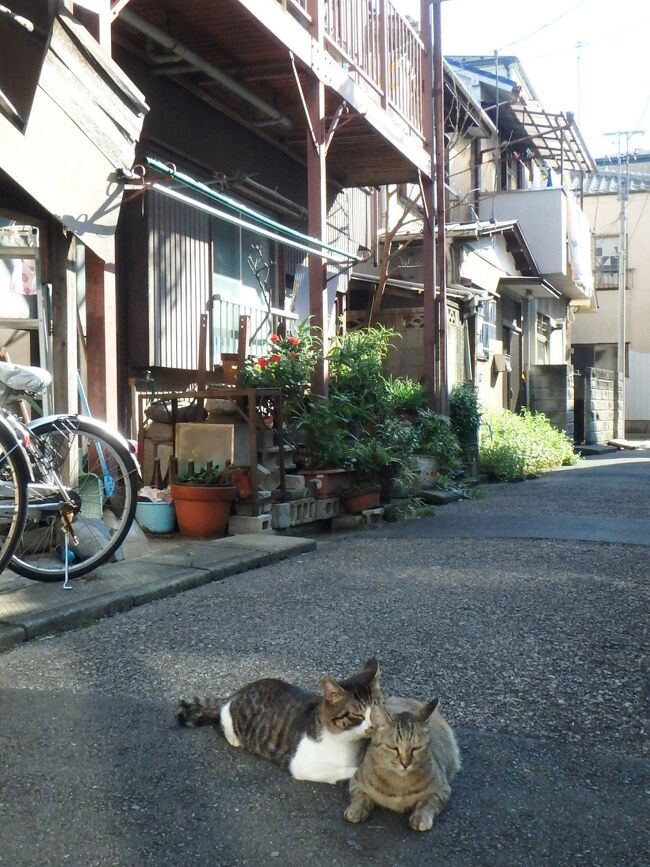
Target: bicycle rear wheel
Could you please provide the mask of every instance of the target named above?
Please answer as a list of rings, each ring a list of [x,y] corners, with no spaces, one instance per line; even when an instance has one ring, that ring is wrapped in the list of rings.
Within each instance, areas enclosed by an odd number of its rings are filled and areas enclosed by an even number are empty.
[[[72,504],[71,532],[76,537],[76,541],[68,534],[68,574],[70,578],[80,577],[115,557],[132,524],[137,503],[138,467],[123,439],[100,422],[77,416],[63,416],[35,421],[31,424],[33,459],[40,484],[29,485],[27,517],[23,536],[13,556],[11,568],[25,577],[41,581],[59,581],[65,578],[66,538],[65,500],[55,486],[61,483]]]
[[[27,488],[30,474],[27,460],[10,426],[0,417],[0,574],[8,563],[20,539],[24,526],[27,513]]]

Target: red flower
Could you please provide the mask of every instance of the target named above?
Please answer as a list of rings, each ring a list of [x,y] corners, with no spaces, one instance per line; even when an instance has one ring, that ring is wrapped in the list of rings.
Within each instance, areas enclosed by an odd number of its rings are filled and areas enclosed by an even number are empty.
[[[291,360],[295,361],[298,357],[298,353],[295,352],[291,352],[290,355]]]
[[[282,340],[281,339],[279,335],[275,333],[272,333],[270,337],[270,341],[273,343],[278,343]]]
[[[258,363],[261,368],[264,369],[268,366],[268,361],[265,357],[262,357],[258,358]]]
[[[295,346],[299,345],[300,341],[297,337],[293,336],[289,336],[287,339],[289,343]]]
[[[275,362],[279,362],[281,361],[281,357],[278,353],[274,353],[269,356],[270,360],[271,361]]]

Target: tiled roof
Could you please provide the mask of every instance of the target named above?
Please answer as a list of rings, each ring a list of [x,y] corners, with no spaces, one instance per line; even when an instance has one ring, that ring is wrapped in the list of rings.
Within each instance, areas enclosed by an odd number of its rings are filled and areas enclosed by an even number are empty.
[[[599,169],[597,173],[586,176],[584,180],[584,195],[618,194],[618,169]],[[650,173],[630,171],[629,176],[629,193],[650,192]],[[580,186],[579,176],[574,176],[572,186],[574,190],[579,190]]]

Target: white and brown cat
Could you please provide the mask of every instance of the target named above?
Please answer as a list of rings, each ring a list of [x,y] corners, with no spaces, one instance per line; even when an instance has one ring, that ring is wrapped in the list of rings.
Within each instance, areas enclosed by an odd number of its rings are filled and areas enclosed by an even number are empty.
[[[321,680],[321,695],[278,679],[264,679],[255,681],[240,688],[225,702],[180,701],[176,714],[180,726],[219,725],[230,744],[273,761],[287,768],[295,779],[329,783],[350,779],[358,768],[369,732],[371,708],[383,702],[379,684],[379,665],[375,658],[368,660],[361,671],[349,678],[340,681],[325,675]]]

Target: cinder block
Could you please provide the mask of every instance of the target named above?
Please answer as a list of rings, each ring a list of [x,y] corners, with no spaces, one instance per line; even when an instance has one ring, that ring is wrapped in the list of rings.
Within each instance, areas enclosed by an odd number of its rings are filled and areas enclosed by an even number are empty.
[[[381,507],[373,509],[365,510],[361,513],[367,526],[370,528],[378,527],[382,523],[384,511],[385,510]]]
[[[303,476],[299,475],[285,474],[285,487],[287,491],[305,491],[305,480]]]
[[[271,510],[271,491],[259,491],[258,498],[260,512],[264,514],[270,514]],[[251,500],[247,500],[245,501],[238,501],[236,505],[236,514],[243,516],[253,516],[253,505]]]
[[[290,508],[291,518],[291,522],[290,526],[296,526],[307,523],[310,523],[316,520],[316,502],[314,498],[307,497],[300,500],[291,501],[287,504]]]
[[[263,514],[258,516],[247,516],[237,515],[231,516],[228,526],[228,531],[230,535],[256,534],[261,533],[270,532],[272,528],[271,523],[271,516],[267,514]]]
[[[340,531],[360,529],[364,528],[367,524],[363,515],[341,515],[332,519],[331,528],[334,531]]]
[[[332,497],[334,498],[316,499],[315,516],[316,520],[325,520],[338,516],[340,511],[340,501],[338,497]]]
[[[285,529],[291,526],[291,502],[285,502],[283,503],[274,503],[271,507],[271,522],[273,529]]]

